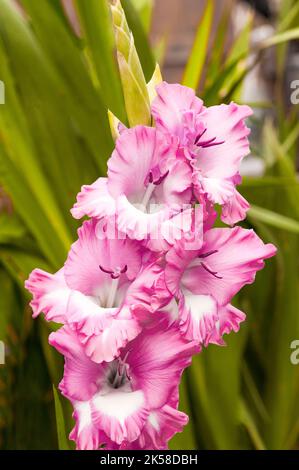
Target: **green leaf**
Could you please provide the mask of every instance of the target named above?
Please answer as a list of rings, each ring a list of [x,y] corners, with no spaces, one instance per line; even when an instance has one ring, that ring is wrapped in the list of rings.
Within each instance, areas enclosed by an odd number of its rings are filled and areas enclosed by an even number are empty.
[[[148,34],[150,32],[151,22],[153,10],[153,0],[131,0],[131,4],[135,7],[136,11],[138,14],[142,23],[144,31]]]
[[[53,391],[55,406],[56,422],[57,428],[57,432],[58,444],[59,450],[69,450],[69,446],[68,441],[66,435],[65,422],[62,408],[58,393],[54,385],[53,386]]]
[[[18,85],[23,92],[23,101],[31,114],[32,128],[35,143],[43,157],[42,161],[51,176],[55,164],[56,173],[52,174],[59,189],[58,181],[63,187],[60,193],[60,197],[63,201],[67,194],[74,194],[82,184],[82,172],[78,171],[77,161],[82,140],[89,150],[84,149],[86,156],[85,172],[92,171],[96,168],[103,174],[106,170],[105,160],[109,155],[112,149],[112,142],[108,131],[107,110],[98,90],[93,85],[84,54],[54,10],[48,0],[42,3],[23,0],[31,20],[35,36],[28,33],[30,40],[27,54],[18,55],[19,49],[16,45],[11,53],[17,58],[15,66],[25,69],[31,64],[27,72]],[[99,148],[106,158],[99,159]],[[72,203],[68,198],[65,207],[69,208]],[[68,59],[67,65],[65,61],[66,55]],[[40,150],[41,143],[45,144]],[[64,170],[66,175],[61,175]],[[19,77],[19,72],[15,75]]]
[[[203,447],[209,449],[236,449],[238,445],[238,413],[236,404],[239,400],[240,388],[240,370],[242,362],[242,355],[246,337],[248,333],[246,326],[242,326],[237,335],[232,333],[227,338],[228,346],[224,348],[210,344],[208,348],[203,350],[201,354],[197,355],[193,359],[191,368],[187,370],[187,374],[189,385],[189,396],[192,407],[193,420],[196,430],[197,448]]]
[[[188,60],[186,67],[184,71],[182,82],[183,85],[190,87],[196,90],[199,84],[204,65],[207,58],[208,47],[213,19],[214,7],[214,3],[209,1],[206,5],[201,21],[199,23],[196,34],[191,53]]]
[[[279,24],[278,25],[278,30],[279,32],[283,32],[294,25],[299,16],[299,3],[295,2],[293,6],[285,12],[286,14],[282,18]]]
[[[2,66],[1,71],[6,87],[7,104],[1,108],[0,119],[1,132],[0,153],[0,180],[11,197],[21,216],[26,225],[31,227],[34,233],[38,238],[42,248],[56,266],[57,261],[63,259],[71,241],[71,235],[62,215],[61,211],[49,184],[41,169],[30,134],[28,123],[14,87],[14,75],[8,67],[20,57],[27,58],[36,50],[29,32],[20,16],[12,9],[11,4],[1,0],[0,16],[5,23],[5,28],[0,28],[0,59]],[[25,86],[28,78],[19,73],[20,87]],[[8,52],[8,48],[13,58],[8,62]],[[17,43],[22,39],[23,50]]]
[[[10,214],[2,212],[0,215],[0,244],[9,243],[13,243],[18,240],[25,238],[26,234],[26,229],[24,225],[14,214]]]
[[[283,32],[278,34],[276,34],[269,38],[263,41],[258,47],[259,50],[267,49],[268,48],[274,46],[291,41],[291,40],[295,40],[299,38],[299,29],[298,27]]]
[[[0,340],[6,341],[10,326],[13,320],[13,315],[15,307],[15,302],[16,292],[14,284],[11,277],[7,273],[7,272],[1,264],[0,266],[0,276],[1,290],[2,294],[0,298]]]
[[[211,85],[204,90],[203,93],[204,102],[209,105],[218,104],[220,98],[219,94],[221,89],[227,79],[228,80],[234,73],[239,64],[239,60],[243,59],[244,53],[242,56],[237,58],[219,70],[215,80],[213,81]],[[220,99],[223,101],[223,98]]]
[[[264,403],[260,394],[258,390],[252,374],[245,361],[242,370],[242,374],[244,379],[244,383],[247,391],[257,412],[261,418],[265,421],[269,421],[269,415],[267,411]]]
[[[297,143],[299,136],[299,123],[298,121],[286,138],[282,145],[282,151],[287,154],[291,149]]]
[[[209,62],[206,74],[205,82],[203,85],[203,89],[207,88],[214,82],[218,75],[223,61],[225,56],[225,50],[230,21],[230,14],[229,10],[224,9],[216,30],[215,35],[212,41],[210,56]]]
[[[102,96],[105,101],[108,108],[122,121],[126,121],[124,106],[123,95],[120,84],[119,75],[114,57],[115,44],[114,41],[112,25],[109,8],[108,0],[76,0],[76,6],[78,11],[86,42],[91,54],[100,85]]]
[[[254,419],[251,415],[250,411],[246,404],[244,400],[240,400],[240,421],[246,428],[251,438],[256,450],[265,450],[266,448],[260,433],[257,427]]]
[[[279,142],[277,134],[271,122],[266,122],[265,126],[264,138],[266,141],[266,149],[267,147],[269,165],[272,171],[276,172],[281,177],[292,178],[293,184],[286,186],[285,191],[287,194],[289,203],[295,214],[295,218],[299,220],[299,207],[298,203],[299,197],[299,186],[294,163],[286,152],[282,144]]]
[[[290,232],[294,233],[299,234],[299,222],[295,220],[285,216],[264,208],[252,205],[248,213],[248,218],[253,220],[257,220],[262,222],[265,224]]]
[[[248,53],[247,49],[237,51],[234,59],[231,63],[230,61],[221,69],[220,69],[216,78],[213,82],[203,93],[204,99],[208,104],[213,104],[217,103],[220,96],[220,92],[226,80],[228,80],[234,75],[240,64],[247,57]],[[239,78],[228,93],[229,98],[244,79],[248,72],[253,69],[256,64],[260,61],[260,53],[268,48],[276,45],[283,44],[291,40],[298,39],[299,37],[299,28],[294,28],[283,33],[275,35],[258,44],[259,45],[250,51],[257,54],[255,62],[243,70]],[[222,101],[224,98],[222,95]]]
[[[1,260],[3,264],[7,269],[10,273],[12,278],[18,283],[20,288],[24,290],[24,282],[28,277],[31,271],[37,267],[43,269],[47,271],[51,271],[51,266],[40,256],[34,253],[32,253],[20,248],[7,246],[0,246],[0,252]],[[29,292],[25,290],[25,295],[28,301],[29,297]]]
[[[219,92],[221,97],[227,101],[233,100],[237,100],[239,102],[242,94],[241,89],[244,80],[244,76],[246,76],[249,70],[248,66],[246,64],[246,58],[250,52],[250,43],[251,33],[253,22],[253,16],[251,15],[248,21],[237,38],[235,40],[228,55],[227,59],[226,64],[234,63],[234,61],[240,54],[244,54],[244,60],[239,60],[237,65],[232,73],[227,77],[222,86]],[[229,95],[229,98],[226,97]]]
[[[0,147],[0,180],[10,195],[15,206],[18,207],[18,211],[25,224],[36,238],[43,253],[50,261],[54,267],[58,266],[65,258],[66,254],[71,242],[71,238],[65,237],[62,229],[61,233],[64,238],[60,238],[60,226],[58,225],[61,219],[59,215],[55,221],[51,220],[56,211],[52,210],[51,214],[48,213],[49,207],[46,209],[44,206],[51,203],[51,197],[47,198],[46,188],[42,188],[40,193],[42,196],[39,200],[33,196],[33,192],[24,179],[24,177],[5,154]],[[64,224],[60,225],[64,230]]]
[[[248,177],[244,176],[242,179],[242,188],[266,188],[264,187],[273,188],[284,187],[297,186],[298,184],[293,177],[286,177],[288,176],[282,177],[273,176],[253,177]]]
[[[51,220],[53,216],[56,217],[54,209],[50,215],[43,205],[51,202],[50,196],[47,200],[47,194],[44,188],[41,191],[42,196],[40,200],[36,199],[32,193],[31,189],[24,180],[24,176],[20,174],[19,170],[13,165],[9,158],[2,152],[0,146],[0,180],[10,195],[15,206],[18,207],[18,211],[24,223],[36,238],[41,249],[45,256],[49,259],[51,264],[56,267],[64,261],[66,254],[71,242],[71,238],[63,236],[65,232],[61,231],[63,238],[60,238],[60,228],[59,223],[61,219],[59,217],[54,221]],[[63,229],[65,225],[61,225]]]

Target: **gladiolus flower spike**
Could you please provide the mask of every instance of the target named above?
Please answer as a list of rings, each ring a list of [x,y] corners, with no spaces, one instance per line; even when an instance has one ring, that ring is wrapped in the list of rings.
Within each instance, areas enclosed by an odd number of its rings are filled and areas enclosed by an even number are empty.
[[[250,107],[234,104],[206,107],[190,88],[162,82],[155,86],[151,107],[153,127],[143,125],[127,128],[117,120],[115,149],[108,162],[108,176],[100,178],[92,184],[83,186],[71,211],[74,218],[89,217],[78,230],[78,239],[72,246],[64,266],[54,275],[35,268],[25,285],[34,297],[31,303],[34,318],[43,312],[47,320],[63,324],[56,332],[50,334],[49,343],[64,356],[64,376],[59,386],[61,393],[71,401],[74,411],[75,426],[70,435],[78,449],[167,449],[168,442],[188,422],[188,417],[178,409],[180,380],[184,369],[190,365],[193,356],[211,343],[224,345],[224,334],[238,331],[246,315],[233,305],[233,298],[243,286],[253,282],[257,271],[263,268],[264,260],[274,255],[277,249],[271,244],[264,244],[255,232],[234,225],[245,218],[249,205],[235,187],[241,183],[240,162],[249,153],[248,130],[244,121],[251,113]],[[221,209],[220,219],[230,227],[216,229],[216,203]]]

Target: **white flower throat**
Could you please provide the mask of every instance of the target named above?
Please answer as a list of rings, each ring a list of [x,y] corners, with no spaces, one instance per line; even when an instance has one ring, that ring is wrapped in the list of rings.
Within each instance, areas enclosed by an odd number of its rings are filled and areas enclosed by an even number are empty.
[[[100,265],[99,268],[106,274],[110,275],[111,279],[112,279],[110,288],[109,293],[106,304],[106,308],[111,308],[114,306],[119,285],[119,282],[121,275],[126,273],[128,268],[126,264],[122,269],[121,267],[117,267],[113,270],[107,269]]]

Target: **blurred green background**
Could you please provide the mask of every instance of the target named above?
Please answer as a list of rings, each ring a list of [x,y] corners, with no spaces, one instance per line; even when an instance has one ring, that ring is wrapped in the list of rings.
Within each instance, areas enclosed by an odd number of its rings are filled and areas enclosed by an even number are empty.
[[[279,246],[278,254],[257,277],[256,284],[244,288],[234,304],[248,313],[239,333],[227,336],[227,348],[211,346],[195,359],[183,378],[180,407],[190,415],[190,424],[170,442],[173,449],[299,449],[299,366],[291,363],[291,342],[299,338],[299,288],[298,281],[299,187],[297,174],[299,125],[294,80],[299,80],[298,50],[299,28],[299,3],[295,0],[275,2],[256,2],[259,12],[238,0],[198,1],[184,0],[177,22],[169,34],[175,1],[157,0],[121,0],[129,26],[133,34],[144,77],[128,62],[128,70],[136,86],[137,96],[145,80],[149,82],[158,59],[165,79],[178,80],[195,89],[208,106],[233,100],[253,105],[255,113],[249,124],[252,129],[252,155],[244,165],[241,192],[253,204],[244,227],[253,227],[263,239]],[[0,104],[0,339],[6,345],[6,364],[0,366],[0,449],[55,449],[65,447],[63,432],[68,433],[73,425],[70,406],[63,398],[56,398],[56,411],[60,431],[58,440],[52,384],[57,386],[62,374],[62,359],[46,343],[52,327],[41,318],[33,322],[23,284],[31,269],[38,267],[54,272],[62,265],[78,226],[69,211],[82,184],[87,184],[106,173],[106,163],[113,146],[107,115],[108,108],[125,123],[131,122],[126,86],[122,87],[115,49],[121,50],[121,41],[115,39],[108,0],[0,0],[0,80],[5,84],[5,104]],[[192,44],[183,40],[191,17],[198,27],[189,34]]]

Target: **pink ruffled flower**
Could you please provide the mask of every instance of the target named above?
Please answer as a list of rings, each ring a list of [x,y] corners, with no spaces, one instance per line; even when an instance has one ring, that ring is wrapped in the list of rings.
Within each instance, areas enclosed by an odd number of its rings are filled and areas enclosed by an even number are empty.
[[[164,271],[156,287],[156,293],[154,303],[156,309],[160,309],[170,317],[172,321],[177,321],[185,337],[205,345],[211,342],[223,344],[222,335],[233,330],[238,331],[239,323],[245,319],[245,315],[230,304],[231,300],[242,287],[253,282],[257,271],[264,267],[264,260],[276,254],[276,248],[271,244],[264,244],[253,230],[247,230],[240,227],[230,228],[214,228],[205,232],[202,247],[198,250],[186,250],[181,240],[166,254],[166,263]],[[173,298],[177,298],[177,306],[174,305]]]
[[[192,199],[192,188],[191,168],[184,159],[177,156],[177,146],[175,140],[162,134],[154,128],[141,126],[130,129],[124,130],[116,142],[116,148],[108,162],[108,178],[100,178],[90,186],[83,186],[77,198],[77,202],[72,209],[72,214],[76,219],[87,215],[91,217],[101,218],[115,214],[118,229],[134,239],[143,240],[151,236],[152,240],[158,239],[164,224],[181,212],[185,205],[189,205]],[[188,230],[188,226],[181,229]]]
[[[247,202],[237,191],[235,187],[240,181],[236,181],[242,158],[249,154],[249,145],[248,138],[249,130],[243,121],[253,113],[248,106],[239,106],[234,103],[206,108],[201,100],[196,97],[192,89],[176,84],[163,83],[157,86],[157,96],[152,105],[152,113],[155,120],[157,129],[166,135],[170,134],[178,139],[181,152],[190,163],[193,170],[193,180],[195,193],[201,203],[205,196],[213,203],[219,204],[223,207],[222,220],[227,223],[233,224],[245,218],[249,206]]]
[[[101,444],[107,448],[150,448],[155,449],[166,448],[168,440],[186,424],[187,416],[177,410],[178,400],[178,387],[182,372],[190,363],[192,355],[199,351],[195,343],[185,340],[175,326],[169,327],[163,322],[150,329],[145,329],[132,341],[127,344],[113,361],[96,364],[86,354],[76,332],[65,326],[50,335],[49,343],[65,356],[64,376],[60,386],[60,391],[73,402],[76,425],[70,437],[76,440],[78,449],[97,449]]]
[[[244,285],[252,283],[256,274],[264,265],[264,260],[274,255],[277,249],[271,244],[264,244],[254,231],[241,228],[213,228],[217,217],[214,204],[222,205],[221,219],[231,226],[245,217],[250,204],[235,189],[241,182],[239,171],[241,159],[249,153],[248,132],[243,120],[251,114],[249,107],[233,104],[206,108],[191,88],[163,83],[157,87],[157,97],[151,105],[156,127],[137,126],[129,130],[121,125],[116,147],[108,163],[108,177],[99,179],[90,186],[83,186],[71,213],[76,219],[88,215],[92,219],[84,222],[78,233],[78,239],[72,246],[64,266],[54,275],[35,268],[25,285],[34,297],[31,303],[34,318],[43,312],[47,320],[63,324],[61,328],[50,336],[49,341],[65,358],[64,375],[59,389],[73,403],[75,426],[70,435],[78,449],[165,449],[173,435],[182,430],[188,419],[178,408],[179,397],[178,388],[183,370],[191,363],[192,356],[210,343],[224,345],[223,335],[238,330],[246,315],[232,305],[233,298]]]
[[[34,270],[25,284],[26,288],[34,295],[31,304],[34,318],[43,311],[47,320],[70,325],[72,329],[76,330],[87,355],[95,362],[110,361],[117,355],[120,348],[137,336],[141,328],[134,314],[133,294],[130,296],[130,289],[137,296],[138,292],[134,283],[141,271],[143,279],[148,281],[147,277],[151,275],[151,270],[147,271],[147,263],[142,266],[142,260],[147,254],[143,247],[136,241],[128,239],[110,239],[101,231],[102,239],[97,236],[97,220],[85,221],[79,231],[79,239],[73,244],[64,267],[53,275],[39,269]],[[143,287],[138,277],[138,286],[141,291]],[[141,302],[139,298],[137,307],[142,310]]]

